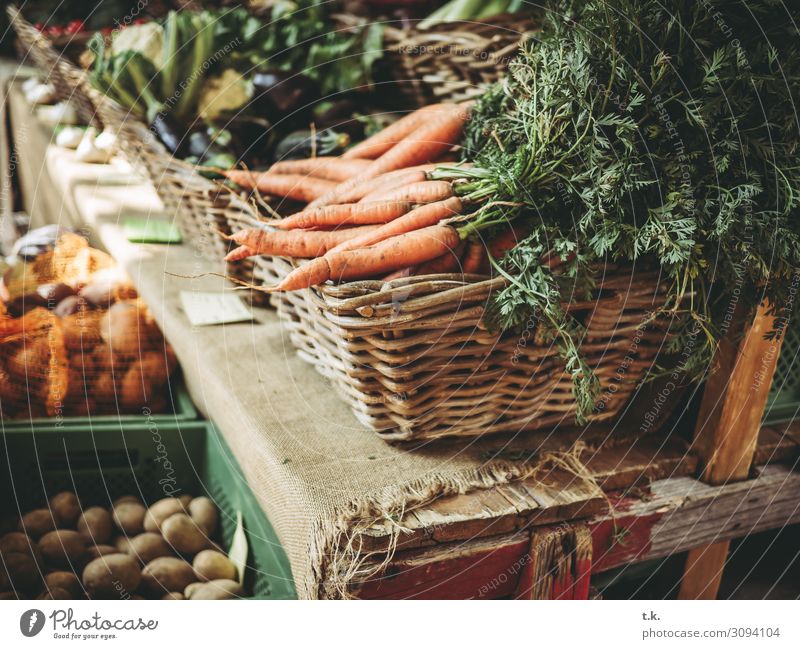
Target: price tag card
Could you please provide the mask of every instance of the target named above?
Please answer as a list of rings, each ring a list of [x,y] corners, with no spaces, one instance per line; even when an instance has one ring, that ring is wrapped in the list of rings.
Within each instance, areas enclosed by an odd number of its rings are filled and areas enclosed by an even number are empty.
[[[210,293],[204,292],[182,291],[180,297],[184,312],[193,326],[203,326],[252,320],[253,316],[238,296],[230,293]]]
[[[127,239],[134,243],[181,243],[182,239],[180,233],[174,223],[165,220],[150,218],[143,218],[129,217],[124,220],[123,225],[123,231]]]

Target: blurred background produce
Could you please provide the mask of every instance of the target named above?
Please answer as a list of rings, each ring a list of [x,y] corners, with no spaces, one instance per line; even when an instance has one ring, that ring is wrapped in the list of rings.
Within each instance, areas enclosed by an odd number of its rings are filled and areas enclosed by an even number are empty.
[[[84,237],[57,226],[48,226],[31,232],[17,241],[12,259],[0,283],[0,413],[6,418],[47,416],[94,415],[121,413],[162,412],[167,409],[166,385],[177,364],[174,354],[131,284],[108,255],[90,246]]]

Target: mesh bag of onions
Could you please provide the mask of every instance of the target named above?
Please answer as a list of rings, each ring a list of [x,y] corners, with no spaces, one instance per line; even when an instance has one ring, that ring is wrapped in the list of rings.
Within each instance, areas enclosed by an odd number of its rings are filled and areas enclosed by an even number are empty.
[[[159,413],[168,410],[166,386],[177,362],[173,352],[134,289],[121,274],[110,257],[88,246],[85,239],[72,233],[60,233],[50,249],[36,251],[33,257],[20,259],[3,277],[0,307],[0,415],[9,418],[80,416],[115,414],[140,414],[146,410]]]

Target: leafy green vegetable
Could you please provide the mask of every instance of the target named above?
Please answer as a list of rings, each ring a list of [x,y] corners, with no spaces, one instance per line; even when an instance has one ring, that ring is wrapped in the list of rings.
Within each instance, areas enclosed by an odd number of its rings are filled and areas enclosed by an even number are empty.
[[[496,327],[517,328],[534,313],[550,324],[573,376],[582,416],[591,411],[597,384],[589,381],[576,343],[581,330],[558,306],[569,292],[558,288],[565,279],[587,288],[604,262],[634,262],[659,268],[672,285],[664,310],[681,320],[670,350],[687,352],[682,368],[695,379],[706,372],[733,296],[750,313],[766,298],[779,315],[791,305],[790,278],[800,267],[800,134],[795,107],[800,94],[800,54],[796,28],[800,10],[769,0],[705,0],[697,4],[675,0],[594,0],[552,2],[541,39],[525,43],[506,80],[489,91],[475,106],[465,141],[475,167],[441,169],[437,176],[460,179],[459,193],[478,206],[462,229],[464,237],[511,221],[528,223],[533,232],[496,266],[510,281],[493,299],[490,316]],[[564,260],[558,276],[543,262],[544,253],[552,249]],[[689,338],[700,331],[703,343],[692,344]]]

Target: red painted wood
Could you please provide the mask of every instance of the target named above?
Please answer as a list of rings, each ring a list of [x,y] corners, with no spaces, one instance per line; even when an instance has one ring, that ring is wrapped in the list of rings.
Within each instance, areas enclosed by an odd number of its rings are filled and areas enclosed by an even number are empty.
[[[511,596],[515,592],[525,563],[522,559],[528,552],[528,541],[524,539],[498,548],[487,548],[461,553],[454,551],[453,556],[427,563],[419,562],[419,552],[415,558],[409,557],[406,564],[401,552],[395,559],[392,572],[363,582],[355,595],[363,599],[491,599]]]

